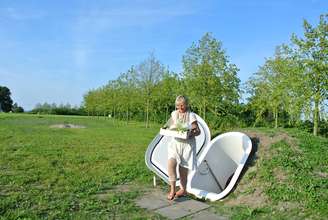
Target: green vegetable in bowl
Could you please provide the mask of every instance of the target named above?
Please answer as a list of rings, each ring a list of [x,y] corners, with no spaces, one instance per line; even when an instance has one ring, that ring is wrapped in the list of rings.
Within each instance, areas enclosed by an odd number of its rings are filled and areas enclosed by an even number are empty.
[[[189,129],[187,125],[188,124],[182,123],[182,122],[178,120],[178,121],[175,128],[177,128],[174,130],[177,130],[179,132],[184,132],[189,131]]]

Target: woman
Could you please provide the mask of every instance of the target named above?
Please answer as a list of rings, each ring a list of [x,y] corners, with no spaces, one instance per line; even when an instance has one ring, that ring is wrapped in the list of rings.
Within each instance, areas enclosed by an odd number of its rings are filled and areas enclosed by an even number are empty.
[[[188,139],[173,138],[168,147],[168,171],[170,187],[170,191],[167,196],[167,199],[172,200],[176,197],[186,196],[187,192],[186,189],[187,181],[187,177],[189,169],[193,169],[194,165],[196,145],[195,136],[199,135],[200,133],[195,114],[189,110],[187,97],[183,96],[178,96],[175,102],[176,110],[171,113],[171,123],[174,123],[169,127],[183,127],[188,129]],[[176,167],[179,163],[180,187],[179,191],[176,191]]]

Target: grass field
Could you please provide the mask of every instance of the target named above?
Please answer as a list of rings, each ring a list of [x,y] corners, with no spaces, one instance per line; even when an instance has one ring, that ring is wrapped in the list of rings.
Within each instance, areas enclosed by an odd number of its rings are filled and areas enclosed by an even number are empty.
[[[215,204],[216,208],[223,213],[227,213],[235,219],[327,219],[328,211],[328,138],[316,137],[310,134],[296,130],[277,129],[246,129],[242,130],[254,139],[260,138],[257,151],[250,160],[244,176],[240,181],[235,191],[227,198],[223,201]]]
[[[110,219],[114,218],[125,219],[159,219],[163,217],[134,206],[134,199],[146,189],[151,187],[153,174],[148,170],[144,162],[144,154],[148,145],[159,129],[159,124],[146,129],[142,123],[134,122],[127,124],[104,119],[81,117],[4,114],[0,114],[0,219]],[[328,153],[328,139],[293,130],[249,129],[243,131],[261,139],[245,173],[235,191],[222,201],[210,203],[215,210],[234,219],[292,219],[324,219],[328,214]],[[50,125],[68,123],[87,126],[81,129],[51,128]],[[124,190],[116,190],[123,185],[135,186]]]
[[[54,218],[58,219],[69,218],[80,218],[87,219],[91,218],[105,219],[112,215],[117,215],[123,218],[129,216],[135,218],[147,216],[144,212],[134,206],[133,200],[138,191],[122,193],[113,191],[107,200],[101,201],[95,195],[101,192],[112,188],[117,185],[133,182],[137,184],[151,184],[151,174],[146,167],[144,161],[144,153],[150,141],[157,132],[158,127],[147,129],[140,123],[125,125],[102,119],[92,119],[84,117],[45,116],[0,114],[0,216],[5,219],[28,218]],[[83,129],[68,129],[52,128],[48,126],[62,123],[70,123],[87,126]]]

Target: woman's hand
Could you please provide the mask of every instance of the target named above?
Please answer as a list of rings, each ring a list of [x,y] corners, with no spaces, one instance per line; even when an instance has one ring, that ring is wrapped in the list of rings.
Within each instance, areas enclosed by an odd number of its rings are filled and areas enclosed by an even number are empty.
[[[188,133],[188,137],[191,138],[195,136],[198,136],[200,134],[200,130],[198,126],[197,121],[196,121],[192,123],[191,128],[191,129]]]

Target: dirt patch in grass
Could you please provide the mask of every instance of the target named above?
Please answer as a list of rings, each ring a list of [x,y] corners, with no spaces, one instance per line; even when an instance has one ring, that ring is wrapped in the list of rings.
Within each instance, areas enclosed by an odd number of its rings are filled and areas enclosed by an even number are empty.
[[[287,175],[284,171],[279,168],[275,168],[273,171],[273,173],[275,177],[279,182],[283,182],[287,179]]]
[[[287,202],[279,202],[277,206],[279,208],[277,209],[284,212],[287,211],[291,211],[300,207],[300,204],[299,203]]]
[[[267,199],[262,191],[263,190],[259,187],[255,188],[251,188],[253,189],[248,193],[250,194],[244,194],[248,192],[246,191],[242,191],[246,189],[239,189],[237,193],[239,195],[235,198],[229,199],[224,203],[229,206],[234,206],[247,205],[254,208],[260,207],[264,204],[266,203]],[[243,188],[245,187],[238,186],[238,187]]]
[[[286,141],[287,144],[292,147],[293,150],[300,152],[302,150],[298,147],[298,143],[296,139],[292,137],[290,137],[287,133],[281,132],[279,132],[273,135],[269,135],[264,133],[251,131],[244,131],[244,133],[248,135],[252,140],[255,139],[257,139],[260,146],[260,149],[258,150],[262,150],[267,151],[273,143],[274,143],[284,140],[282,141]]]
[[[323,172],[319,171],[315,171],[314,174],[321,178],[328,178],[328,173]]]
[[[50,128],[77,128],[81,129],[82,128],[86,128],[86,126],[81,125],[67,124],[53,124],[55,125],[51,125]]]

